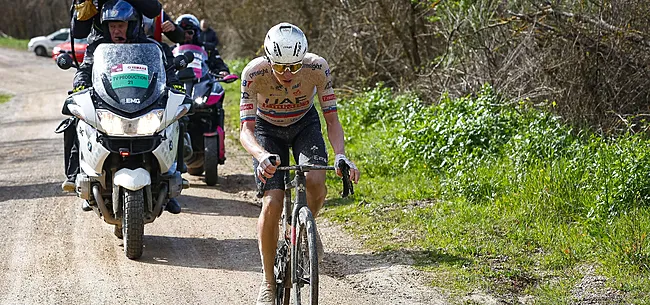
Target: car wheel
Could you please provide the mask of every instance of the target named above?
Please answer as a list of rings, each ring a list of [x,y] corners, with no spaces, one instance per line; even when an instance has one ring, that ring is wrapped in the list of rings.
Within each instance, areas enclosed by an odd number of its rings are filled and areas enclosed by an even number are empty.
[[[46,50],[43,46],[40,46],[36,47],[35,51],[34,51],[37,56],[47,56]]]

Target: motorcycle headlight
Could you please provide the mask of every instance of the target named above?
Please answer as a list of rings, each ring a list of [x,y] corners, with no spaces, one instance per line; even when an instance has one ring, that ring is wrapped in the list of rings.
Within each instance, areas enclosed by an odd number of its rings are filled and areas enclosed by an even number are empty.
[[[194,101],[197,105],[201,105],[205,103],[206,99],[205,97],[201,96],[202,97],[197,97]]]
[[[160,126],[165,111],[161,109],[156,109],[142,116],[132,119],[128,119],[117,115],[109,111],[103,110],[97,110],[97,115],[101,128],[109,135],[123,135],[127,136],[148,135],[153,135]]]

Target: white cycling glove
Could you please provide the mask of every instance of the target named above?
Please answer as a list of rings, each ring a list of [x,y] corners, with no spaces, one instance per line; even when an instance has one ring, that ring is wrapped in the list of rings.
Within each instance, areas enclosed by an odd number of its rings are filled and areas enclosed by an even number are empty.
[[[258,177],[261,181],[265,183],[266,182],[266,178],[270,178],[274,175],[275,171],[275,169],[272,173],[270,167],[272,165],[271,161],[268,159],[271,157],[275,157],[276,159],[276,164],[272,164],[276,166],[281,163],[280,156],[276,154],[271,154],[267,153],[260,158],[259,163],[256,170],[256,173]]]
[[[335,163],[334,165],[338,172],[339,171],[340,171],[339,165],[339,161],[342,160],[344,160],[351,169],[357,169],[357,168],[353,162],[348,159],[347,158],[345,155],[341,154],[336,154],[335,159]]]

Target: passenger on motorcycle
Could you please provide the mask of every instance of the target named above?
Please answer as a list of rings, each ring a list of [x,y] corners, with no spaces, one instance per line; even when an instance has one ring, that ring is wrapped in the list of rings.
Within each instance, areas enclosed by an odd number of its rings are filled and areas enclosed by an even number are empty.
[[[201,33],[199,21],[193,14],[183,14],[176,19],[177,23],[185,32],[185,40],[181,44],[192,44],[202,46],[208,54],[208,58],[206,62],[210,70],[211,74],[222,77],[230,74],[229,68],[225,63],[214,46],[205,46],[200,40],[200,33]]]
[[[263,205],[257,224],[259,245],[264,274],[256,305],[273,305],[275,297],[274,261],[278,237],[278,223],[282,212],[285,182],[282,174],[275,175],[277,167],[289,165],[289,148],[291,148],[296,162],[327,166],[328,157],[323,137],[318,113],[313,100],[318,94],[320,107],[327,125],[328,137],[335,154],[335,167],[343,159],[350,167],[350,179],[358,184],[360,173],[353,163],[345,157],[344,133],[338,118],[335,95],[333,90],[331,72],[325,59],[313,53],[307,53],[308,46],[306,37],[297,26],[287,23],[281,23],[269,29],[264,42],[265,56],[254,59],[245,67],[242,73],[240,110],[241,122],[240,140],[244,148],[252,155],[258,186],[263,183]],[[309,171],[306,176],[308,205],[315,218],[323,205],[327,191],[325,184],[325,171]],[[317,236],[317,247],[322,254],[322,244]],[[275,165],[268,159],[273,156],[277,158]],[[341,175],[339,168],[336,174]]]
[[[102,11],[105,3],[112,2],[114,0],[75,0],[75,10],[71,24],[71,33],[73,37],[78,39],[87,38],[89,44],[102,39],[106,36],[105,28],[102,24],[101,16],[97,13]],[[154,18],[159,15],[162,9],[161,3],[157,0],[125,0],[131,5],[140,13],[149,18]],[[164,19],[168,21],[165,26],[169,29],[173,24],[170,19]],[[176,34],[182,37],[182,31]]]
[[[142,16],[134,7],[124,0],[113,0],[103,4],[101,15],[101,25],[103,33],[109,33],[109,35],[91,43],[87,48],[83,62],[76,73],[73,81],[74,93],[92,86],[92,67],[94,60],[93,54],[98,45],[102,43],[157,43],[144,35],[142,24]],[[64,130],[64,148],[65,168],[67,177],[62,186],[63,191],[74,192],[76,175],[79,171],[79,164],[78,141],[75,130],[76,120],[71,117],[59,131]],[[173,214],[180,214],[181,208],[177,200],[173,198],[166,204],[166,209]],[[173,69],[168,69],[167,76],[168,85],[182,89]],[[92,210],[84,200],[83,210],[88,211]],[[166,67],[172,65],[171,59],[166,59]]]
[[[176,43],[182,43],[185,39],[185,35],[183,29],[178,26],[173,22],[171,17],[167,13],[163,11],[162,16],[160,15],[154,18],[143,16],[143,25],[145,33],[147,37],[151,38],[164,45],[165,45],[162,40],[163,33],[171,42]]]

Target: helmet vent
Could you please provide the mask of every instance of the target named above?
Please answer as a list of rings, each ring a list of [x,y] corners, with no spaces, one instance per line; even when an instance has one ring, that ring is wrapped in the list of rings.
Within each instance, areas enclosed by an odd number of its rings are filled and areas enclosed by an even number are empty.
[[[294,47],[294,51],[293,56],[298,56],[298,55],[300,52],[301,48],[301,44],[298,42],[297,41]]]
[[[282,54],[279,46],[276,42],[272,43],[274,44],[274,50],[275,56],[282,56]]]

